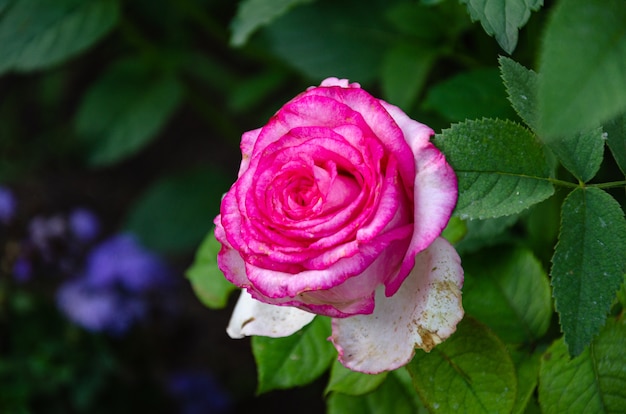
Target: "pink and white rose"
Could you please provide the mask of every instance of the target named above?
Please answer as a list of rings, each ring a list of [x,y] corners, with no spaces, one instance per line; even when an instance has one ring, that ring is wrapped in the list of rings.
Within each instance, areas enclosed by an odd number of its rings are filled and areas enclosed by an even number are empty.
[[[447,224],[457,199],[457,178],[442,154],[430,141],[432,129],[409,118],[402,110],[367,93],[358,84],[329,77],[318,87],[311,87],[284,105],[264,127],[244,133],[241,141],[242,159],[237,180],[222,200],[221,213],[215,219],[217,239],[223,244],[217,262],[227,279],[244,290],[236,307],[227,330],[231,337],[237,338],[249,335],[288,336],[310,322],[316,314],[333,317],[331,340],[339,352],[339,360],[350,369],[371,374],[394,369],[409,362],[416,347],[428,350],[452,334],[463,315],[460,290],[463,282],[463,273],[456,250],[439,235]]]

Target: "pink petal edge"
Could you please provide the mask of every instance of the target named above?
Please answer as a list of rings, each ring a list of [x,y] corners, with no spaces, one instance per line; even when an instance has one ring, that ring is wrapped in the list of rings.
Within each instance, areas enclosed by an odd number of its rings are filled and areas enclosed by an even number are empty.
[[[332,319],[333,332],[330,339],[338,350],[340,362],[350,370],[371,374],[392,370],[407,364],[412,359],[416,347],[428,351],[451,335],[464,315],[461,300],[461,289],[464,278],[459,256],[454,248],[444,239],[439,237],[425,250],[417,256],[415,266],[396,294],[391,297],[385,297],[382,287],[376,291],[376,305],[373,315],[360,315],[343,319]]]

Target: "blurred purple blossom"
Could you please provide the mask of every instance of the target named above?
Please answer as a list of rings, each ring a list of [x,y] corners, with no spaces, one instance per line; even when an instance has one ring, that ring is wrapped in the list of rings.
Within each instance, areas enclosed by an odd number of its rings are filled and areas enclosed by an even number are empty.
[[[20,256],[14,261],[13,266],[12,273],[15,280],[21,283],[26,282],[31,279],[32,273],[32,265],[30,261],[26,257]]]
[[[131,292],[139,293],[167,282],[168,269],[165,263],[159,256],[140,245],[136,238],[130,234],[119,234],[104,241],[93,249],[87,259],[85,270],[85,277],[92,286],[101,288],[118,287]]]
[[[84,278],[80,278],[64,283],[57,292],[57,302],[60,309],[71,321],[92,332],[105,332],[115,335],[120,335],[124,333],[136,322],[142,319],[148,310],[146,304],[141,298],[124,296],[113,289],[102,289],[94,287]]]
[[[100,233],[100,222],[98,218],[91,210],[84,208],[76,208],[69,214],[68,223],[70,231],[76,239],[82,242],[89,242],[94,240]]]
[[[64,244],[67,232],[67,224],[63,217],[58,216],[46,217],[36,216],[29,222],[29,235],[28,239],[30,243],[41,255],[47,261],[54,261],[56,246]]]
[[[134,323],[140,321],[148,312],[148,294],[161,288],[169,283],[169,269],[160,257],[139,244],[135,237],[129,234],[118,234],[95,246],[89,254],[84,268],[80,277],[64,283],[57,293],[57,302],[60,309],[72,321],[88,330],[96,332],[106,332],[116,335],[125,333]]]
[[[169,378],[168,389],[170,394],[179,404],[181,414],[204,414],[209,413],[216,414],[228,412],[232,403],[230,397],[213,376],[207,372],[199,371],[186,371],[174,374]]]
[[[5,187],[0,185],[0,224],[8,224],[12,219],[15,215],[17,206],[17,202],[12,191]]]

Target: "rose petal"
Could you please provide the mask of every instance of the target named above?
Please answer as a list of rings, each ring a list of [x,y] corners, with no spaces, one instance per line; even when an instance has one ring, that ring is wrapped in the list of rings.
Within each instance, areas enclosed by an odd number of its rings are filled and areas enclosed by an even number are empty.
[[[415,256],[431,244],[441,233],[447,224],[457,201],[457,179],[455,173],[446,161],[444,156],[430,141],[430,137],[434,132],[428,127],[410,118],[400,109],[385,102],[381,103],[399,125],[415,156],[416,174],[414,182],[414,222],[415,230],[401,269],[396,278],[388,281],[386,295],[391,296],[396,292],[413,267]]]
[[[263,303],[252,298],[249,293],[243,290],[236,305],[227,328],[227,332],[230,337],[234,339],[242,338],[246,336],[258,335],[276,338],[288,336],[296,332],[309,323],[314,319],[315,314],[301,310],[297,308],[271,305]]]
[[[415,267],[394,296],[386,298],[381,287],[376,292],[376,306],[373,314],[333,320],[333,333],[330,339],[338,350],[340,363],[352,370],[372,374],[395,369],[408,363],[413,358],[415,346],[428,351],[448,337],[456,330],[456,326],[463,316],[460,291],[463,281],[463,271],[460,265],[460,259],[455,249],[444,238],[437,238],[428,248],[417,256]]]

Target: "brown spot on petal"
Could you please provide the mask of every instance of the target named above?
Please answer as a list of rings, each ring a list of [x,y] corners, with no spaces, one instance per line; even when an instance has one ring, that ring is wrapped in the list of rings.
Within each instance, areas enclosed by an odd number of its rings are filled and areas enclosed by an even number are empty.
[[[418,333],[422,340],[422,344],[420,348],[427,352],[429,352],[437,345],[442,342],[442,339],[434,332],[428,330],[421,326],[418,326]]]

